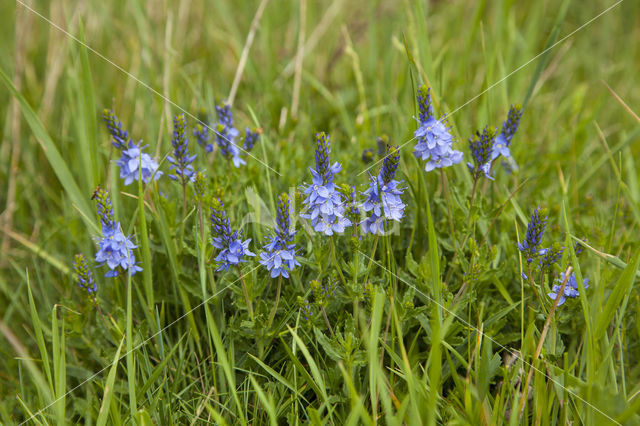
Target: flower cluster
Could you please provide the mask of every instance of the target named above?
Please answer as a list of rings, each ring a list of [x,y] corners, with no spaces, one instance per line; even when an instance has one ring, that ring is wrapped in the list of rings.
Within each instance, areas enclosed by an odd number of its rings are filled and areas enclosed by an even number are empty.
[[[486,126],[481,134],[478,130],[474,137],[468,140],[474,163],[474,164],[468,162],[467,165],[474,176],[474,179],[478,179],[481,174],[492,180],[494,179],[489,175],[491,167],[491,159],[492,151],[497,132],[496,128],[492,126]]]
[[[131,184],[134,180],[138,180],[141,174],[143,183],[148,183],[152,177],[156,180],[164,173],[158,170],[158,163],[148,154],[143,151],[146,146],[140,146],[141,142],[135,143],[130,139],[127,131],[123,129],[120,121],[113,111],[105,109],[103,112],[103,117],[109,132],[113,140],[112,142],[113,146],[121,151],[121,156],[117,162],[120,169],[120,177],[124,179],[125,185]]]
[[[311,304],[308,299],[305,299],[301,304],[301,312],[303,319],[307,322],[311,319],[312,319],[315,313]]]
[[[368,149],[364,149],[361,156],[361,159],[364,164],[368,164],[372,162],[374,158],[374,154],[373,149],[369,148]]]
[[[194,130],[193,129],[193,134],[199,144],[204,148],[206,152],[212,152],[213,148],[213,144],[208,143],[210,139],[208,114],[204,108],[201,108],[200,112],[198,115],[198,121]]]
[[[260,254],[260,263],[266,267],[271,273],[271,277],[274,278],[281,276],[285,278],[289,278],[289,272],[301,264],[295,259],[296,253],[296,244],[291,243],[296,232],[291,228],[289,211],[290,207],[289,200],[286,194],[282,193],[277,202],[277,211],[276,226],[274,232],[271,236],[269,242],[265,245],[263,250]]]
[[[118,267],[129,271],[130,275],[143,270],[136,263],[132,250],[137,247],[131,240],[131,237],[126,237],[122,232],[120,223],[115,221],[111,202],[106,191],[99,190],[96,196],[98,213],[102,227],[102,236],[98,241],[99,251],[96,253],[95,260],[100,267],[106,263],[110,270],[104,275],[107,277],[115,277],[119,275]]]
[[[247,152],[253,149],[254,146],[262,132],[262,128],[259,128],[252,130],[247,127],[245,129],[245,134],[243,146],[243,149]]]
[[[501,133],[496,138],[492,151],[492,160],[496,160],[500,155],[506,158],[511,156],[509,147],[512,139],[516,132],[517,131],[522,114],[522,108],[518,103],[516,106],[512,105],[508,113],[507,119],[503,124]]]
[[[184,186],[187,181],[194,181],[195,175],[194,169],[192,164],[196,157],[196,154],[190,156],[187,151],[188,141],[186,127],[186,120],[183,113],[174,117],[174,126],[173,137],[171,142],[174,149],[173,155],[167,158],[171,164],[171,168],[174,174],[168,176],[172,179],[177,181],[179,178]]]
[[[528,224],[526,235],[524,240],[522,243],[518,243],[518,249],[526,256],[528,264],[534,261],[532,260],[540,254],[538,248],[542,240],[546,225],[547,217],[546,209],[543,209],[536,207]]]
[[[229,104],[223,104],[215,107],[217,112],[218,120],[216,127],[216,141],[223,156],[228,159],[231,158],[233,165],[237,168],[247,163],[240,157],[240,150],[234,141],[238,137],[239,132],[234,126],[233,116]]]
[[[337,289],[338,284],[338,280],[334,277],[329,277],[324,285],[319,281],[313,279],[310,283],[310,287],[312,292],[314,296],[314,302],[319,306],[326,306],[334,295]]]
[[[302,202],[306,205],[300,216],[310,220],[315,231],[330,235],[334,233],[343,233],[346,227],[352,224],[350,220],[345,217],[343,195],[337,190],[333,181],[334,175],[341,170],[341,165],[337,162],[331,165],[329,161],[330,147],[329,136],[322,132],[316,135],[317,146],[315,158],[316,162],[316,169],[310,168],[313,180],[311,184],[306,186],[303,192],[308,197]]]
[[[439,120],[434,117],[431,101],[430,89],[423,85],[418,92],[417,98],[419,109],[419,116],[417,119],[419,125],[418,129],[414,132],[414,136],[418,141],[414,148],[414,155],[422,160],[427,162],[425,166],[425,171],[429,172],[437,168],[449,167],[462,161],[463,153],[453,149],[453,138],[447,125],[445,117],[443,117]]]
[[[540,266],[545,269],[549,268],[556,263],[561,259],[564,251],[564,247],[559,243],[555,242],[552,246],[538,251],[538,255],[541,256],[540,262]]]
[[[97,292],[97,283],[94,282],[91,271],[89,271],[87,262],[85,257],[81,254],[76,254],[73,267],[78,285],[82,288],[87,291],[90,296]]]
[[[558,294],[562,286],[560,285],[553,285],[552,290],[548,295],[551,299],[555,301],[558,297],[560,298],[558,302],[557,306],[560,306],[565,303],[567,297],[571,298],[575,298],[579,296],[579,292],[576,278],[575,273],[572,273],[567,280],[564,290],[562,294]],[[588,284],[589,280],[588,278],[584,278],[583,283],[585,289],[590,288]],[[561,283],[565,280],[565,273],[561,273],[560,279],[559,277],[557,281]]]
[[[400,155],[398,147],[390,144],[378,177],[371,176],[369,188],[363,194],[367,197],[361,208],[366,212],[371,212],[370,216],[361,222],[363,233],[367,233],[384,235],[385,231],[385,220],[393,220],[399,222],[404,216],[405,205],[400,198],[404,189],[399,187],[401,182],[394,180],[398,165],[399,165]]]
[[[211,224],[213,237],[212,242],[214,247],[221,250],[215,259],[219,264],[217,271],[227,271],[231,265],[237,265],[242,262],[245,262],[244,256],[256,256],[248,248],[251,239],[242,241],[242,235],[241,231],[232,231],[230,227],[230,223],[222,204],[221,200],[215,199],[211,208]]]

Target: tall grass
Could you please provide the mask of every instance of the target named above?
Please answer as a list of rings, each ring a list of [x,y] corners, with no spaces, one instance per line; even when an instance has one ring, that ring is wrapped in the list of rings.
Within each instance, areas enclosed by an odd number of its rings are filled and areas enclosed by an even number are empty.
[[[0,421],[4,424],[288,424],[566,424],[640,424],[640,332],[638,304],[640,196],[637,162],[639,137],[637,71],[640,60],[640,4],[625,0],[573,35],[563,38],[616,2],[495,2],[349,1],[267,2],[263,15],[255,17],[259,2],[202,1],[30,2],[0,3],[0,118],[0,211],[0,335]],[[167,179],[124,186],[115,163],[117,156],[99,119],[102,108],[113,108],[136,141],[142,138],[166,175],[173,115],[209,110],[228,97],[254,17],[256,29],[233,104],[237,128],[260,127],[263,135],[242,169],[233,168],[220,157],[207,155],[189,134],[197,166],[206,174],[209,194],[222,199],[233,227],[242,227],[256,253],[272,228],[277,195],[291,191],[302,265],[283,282],[278,305],[274,309],[278,284],[255,259],[228,273],[216,272],[207,207],[187,187],[185,215],[182,186]],[[310,179],[315,131],[327,131],[333,140],[332,159],[344,165],[337,181],[363,189],[369,177],[360,155],[383,134],[403,149],[398,176],[404,180],[407,215],[389,236],[352,238],[350,232],[329,239],[309,231],[300,218],[299,184]],[[445,113],[468,162],[467,138],[487,124],[501,125],[511,103],[525,103],[524,116],[510,150],[520,169],[510,175],[496,162],[493,181],[480,179],[471,203],[473,183],[464,162],[439,173],[426,173],[412,154],[416,87],[430,85],[436,110]],[[76,252],[92,259],[100,230],[91,195],[98,184],[110,191],[116,215],[127,235],[134,235],[143,272],[130,277],[104,278],[105,268],[91,268],[99,286],[95,301],[76,285],[71,265]],[[566,248],[546,287],[569,265],[575,270],[580,296],[556,307],[546,298],[542,305],[522,273],[529,267],[515,245],[524,238],[529,214],[539,204],[550,211],[544,246],[558,241]],[[340,282],[332,299],[315,305],[311,280]],[[573,241],[585,238],[588,245],[578,257]],[[314,313],[306,320],[303,301],[309,300]]]

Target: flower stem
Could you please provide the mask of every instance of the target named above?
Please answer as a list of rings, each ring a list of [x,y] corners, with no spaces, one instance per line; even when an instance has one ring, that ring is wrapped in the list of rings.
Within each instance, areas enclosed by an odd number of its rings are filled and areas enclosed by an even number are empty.
[[[335,335],[328,318],[325,310],[323,306],[321,308],[322,314],[328,327],[330,331],[332,336],[335,337]]]
[[[334,238],[332,234],[330,238],[331,245],[331,249],[333,262],[336,269],[337,269],[342,282],[342,285],[346,287],[346,281],[337,259],[335,245]]]
[[[367,270],[365,277],[364,284],[365,286],[368,281],[368,277],[370,272],[377,247],[379,236],[377,233],[374,240],[372,251],[371,254],[369,258],[369,263],[367,269]]]
[[[244,278],[244,277],[241,270],[239,266],[238,267],[238,271],[240,275],[240,278],[243,291],[247,306],[248,311],[251,319],[253,322],[254,317],[252,305],[249,296]]]
[[[268,321],[267,328],[268,330],[271,326],[276,313],[279,302],[281,292],[282,276],[279,276],[278,279],[276,298],[274,306],[271,312]]]

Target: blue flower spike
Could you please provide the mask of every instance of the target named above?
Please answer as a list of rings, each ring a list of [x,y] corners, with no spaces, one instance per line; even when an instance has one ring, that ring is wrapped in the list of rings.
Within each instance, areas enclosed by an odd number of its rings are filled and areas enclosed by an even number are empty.
[[[520,243],[518,245],[519,250],[526,256],[528,264],[529,263],[533,262],[534,258],[540,255],[538,247],[541,243],[543,235],[545,231],[547,219],[547,210],[536,207],[528,224],[526,235],[524,240]]]
[[[224,103],[215,107],[217,112],[218,120],[216,127],[216,141],[219,147],[221,154],[226,158],[231,161],[234,167],[238,168],[247,163],[241,158],[240,151],[235,141],[239,135],[239,131],[234,126],[233,114],[232,113],[229,105]]]
[[[100,189],[96,195],[98,215],[99,215],[102,228],[102,236],[98,240],[98,245],[99,249],[95,256],[95,260],[100,267],[106,263],[110,270],[105,275],[105,277],[117,277],[119,273],[118,267],[129,271],[131,276],[143,269],[136,264],[132,250],[138,247],[132,242],[131,237],[125,236],[122,232],[120,223],[115,221],[113,214],[113,208],[107,192]]]
[[[424,85],[419,88],[417,97],[419,112],[419,116],[417,119],[419,125],[418,129],[414,132],[414,138],[418,141],[414,148],[413,154],[418,158],[426,162],[424,171],[429,172],[437,168],[441,168],[448,167],[461,162],[463,157],[462,152],[453,149],[453,142],[454,140],[444,116],[440,119],[436,119],[433,114],[433,108],[431,104],[431,98],[430,89]]]
[[[168,176],[173,180],[180,180],[183,186],[188,182],[193,182],[195,178],[195,172],[192,164],[196,157],[196,154],[190,156],[187,150],[188,146],[188,142],[186,120],[183,113],[174,117],[174,126],[173,137],[171,142],[174,149],[173,156],[170,156],[166,159],[171,163],[170,167],[173,174]]]
[[[497,133],[497,129],[492,126],[486,126],[482,132],[477,131],[474,137],[469,140],[469,145],[474,162],[472,163],[468,162],[467,165],[476,180],[482,175],[492,180],[494,179],[489,175],[491,168],[491,157],[494,143]]]
[[[522,109],[521,105],[517,104],[511,106],[508,113],[507,119],[503,124],[501,132],[496,138],[492,151],[492,160],[494,160],[501,156],[506,158],[511,156],[509,147],[514,136],[519,126],[519,124],[522,114]]]
[[[117,164],[120,169],[120,176],[124,181],[125,185],[128,185],[142,177],[142,181],[146,184],[153,178],[155,180],[159,179],[163,173],[158,170],[158,163],[148,154],[143,151],[146,146],[141,146],[141,142],[135,143],[130,139],[127,131],[123,129],[120,121],[113,111],[106,109],[103,112],[103,117],[109,132],[112,138],[112,145],[121,151],[121,156],[117,162]]]
[[[210,217],[212,234],[212,243],[214,247],[221,250],[215,259],[218,263],[217,271],[227,271],[231,265],[238,265],[242,262],[246,262],[244,257],[256,256],[247,248],[252,239],[242,240],[242,231],[232,231],[229,220],[224,209],[222,202],[218,199],[214,199]]]
[[[194,130],[193,129],[193,134],[199,144],[204,148],[206,152],[213,152],[213,144],[209,143],[210,138],[209,127],[209,121],[207,111],[203,108],[201,108],[198,117],[198,121]]]
[[[404,215],[404,210],[406,206],[401,199],[404,189],[400,187],[401,182],[394,180],[399,165],[400,155],[398,146],[389,145],[380,172],[377,177],[371,175],[369,188],[362,194],[367,198],[361,207],[364,211],[370,213],[369,217],[362,221],[361,226],[364,234],[369,233],[374,234],[385,235],[385,223],[389,220],[400,222]]]
[[[97,284],[93,279],[91,271],[88,268],[88,264],[86,258],[81,254],[76,254],[73,267],[74,269],[75,277],[79,287],[85,289],[90,296],[93,296],[97,291]]]
[[[296,259],[296,244],[291,243],[295,234],[295,230],[291,229],[291,224],[289,211],[290,205],[287,194],[282,193],[277,201],[277,206],[276,225],[273,234],[270,236],[269,241],[264,247],[261,253],[259,262],[269,270],[272,278],[280,277],[289,278],[289,274],[295,267],[301,265]]]
[[[334,177],[342,168],[338,161],[330,165],[329,156],[331,149],[329,136],[323,132],[316,134],[316,142],[317,146],[315,155],[316,169],[310,168],[313,180],[312,184],[303,186],[303,193],[308,195],[303,202],[304,207],[300,217],[311,220],[311,224],[315,231],[330,236],[336,233],[340,234],[344,232],[346,227],[351,226],[351,222],[345,215],[345,204],[344,197],[337,189],[333,181]]]

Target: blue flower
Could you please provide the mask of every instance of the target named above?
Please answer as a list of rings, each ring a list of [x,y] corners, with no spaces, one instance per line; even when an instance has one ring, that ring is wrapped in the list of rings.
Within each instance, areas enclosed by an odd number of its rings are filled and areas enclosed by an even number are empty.
[[[427,163],[424,170],[428,172],[438,168],[448,167],[461,162],[463,157],[462,152],[453,149],[453,138],[447,125],[444,116],[439,120],[434,117],[431,102],[430,90],[423,85],[418,92],[417,99],[420,112],[418,119],[419,125],[418,129],[414,132],[414,136],[418,141],[414,148],[414,155]]]
[[[136,265],[132,249],[138,247],[131,242],[131,237],[124,236],[121,230],[120,222],[115,222],[112,205],[107,192],[100,189],[96,195],[97,201],[97,209],[102,227],[102,237],[98,241],[99,251],[96,253],[95,260],[101,266],[106,263],[111,270],[104,275],[107,277],[114,277],[118,276],[118,267],[129,270],[131,276],[143,269]]]
[[[301,308],[301,313],[304,320],[308,322],[309,320],[313,318],[314,314],[314,312],[313,308],[308,299],[305,299]]]
[[[200,112],[198,115],[198,123],[193,131],[193,135],[195,136],[198,143],[200,145],[208,152],[212,152],[213,148],[212,144],[207,142],[210,140],[208,115],[205,109],[201,108]]]
[[[497,131],[495,127],[491,126],[486,126],[481,134],[478,130],[474,137],[468,140],[474,162],[474,164],[468,162],[467,165],[474,176],[474,179],[478,179],[481,174],[490,179],[493,180],[489,173],[491,168],[491,158],[493,146]]]
[[[552,292],[548,293],[548,295],[551,299],[555,301],[558,296],[561,298],[556,306],[560,306],[565,303],[567,297],[571,298],[575,298],[579,296],[579,292],[576,278],[573,272],[568,279],[562,294],[558,295],[559,292],[562,286],[560,285],[554,285],[552,288]],[[585,289],[590,288],[588,284],[589,280],[588,278],[584,278],[583,283]],[[556,280],[561,283],[565,280],[565,273],[561,273],[560,278]]]
[[[152,176],[156,181],[164,173],[157,171],[158,165],[156,161],[152,159],[150,155],[142,151],[144,147],[140,147],[139,144],[133,143],[133,141],[129,141],[127,150],[122,150],[122,154],[117,164],[120,168],[120,177],[125,180],[125,185],[129,185],[135,180],[137,181],[139,177],[139,166],[142,177],[142,180],[145,184],[149,182]]]
[[[88,268],[88,265],[85,257],[81,254],[77,254],[75,257],[73,266],[77,281],[79,286],[87,291],[89,295],[97,292],[97,285],[94,281],[91,272]]]
[[[211,208],[211,223],[213,236],[212,241],[213,246],[221,250],[215,259],[219,264],[217,271],[227,271],[231,265],[237,265],[242,262],[246,262],[244,256],[256,256],[248,248],[251,239],[243,240],[241,231],[232,231],[230,227],[230,223],[222,204],[221,200],[214,200],[214,204]]]
[[[262,129],[258,128],[252,131],[246,126],[243,147],[243,149],[248,152],[253,148],[255,144],[258,140],[261,133],[262,133]]]
[[[546,209],[542,209],[536,207],[528,224],[525,240],[518,244],[519,249],[527,258],[527,262],[531,263],[535,257],[539,255],[538,247],[542,240],[546,225],[547,217]]]
[[[305,206],[300,216],[310,220],[314,230],[330,236],[334,233],[343,233],[346,227],[352,224],[350,220],[345,217],[344,206],[344,196],[337,190],[333,180],[334,176],[341,170],[341,165],[337,162],[331,165],[329,161],[330,145],[329,136],[322,132],[316,135],[317,146],[316,153],[316,169],[310,168],[313,180],[311,184],[304,187],[303,193],[308,196],[303,202]]]
[[[288,278],[290,271],[301,264],[295,259],[296,253],[296,244],[290,244],[296,232],[291,228],[289,210],[290,205],[287,195],[282,193],[277,202],[277,209],[276,226],[274,232],[260,254],[261,259],[259,262],[266,267],[271,273],[272,278],[281,276]]]
[[[186,120],[184,114],[181,114],[174,117],[174,128],[172,141],[172,145],[174,149],[173,155],[167,158],[171,165],[170,167],[174,174],[168,176],[172,179],[177,181],[179,178],[184,186],[188,180],[192,182],[195,178],[195,174],[193,166],[190,164],[196,159],[196,154],[189,156],[187,151],[188,141],[186,129]]]
[[[103,118],[109,132],[113,139],[112,143],[115,148],[120,149],[124,149],[129,141],[129,135],[127,131],[122,128],[122,124],[118,118],[112,110],[104,109],[103,112]]]
[[[401,199],[404,188],[399,188],[400,182],[394,180],[400,157],[398,146],[389,146],[387,156],[384,158],[382,167],[378,177],[370,176],[370,187],[363,194],[367,197],[361,208],[366,212],[371,212],[371,215],[360,223],[364,234],[368,233],[384,235],[385,231],[384,225],[386,220],[393,220],[399,222],[404,216],[404,210],[406,206]]]
[[[162,172],[157,172],[158,166],[157,162],[151,158],[148,154],[143,152],[144,147],[140,147],[141,142],[135,143],[130,139],[127,131],[123,129],[120,121],[113,111],[105,109],[103,115],[107,128],[113,140],[112,144],[116,148],[122,151],[121,158],[116,162],[120,169],[120,177],[125,180],[125,185],[131,184],[134,180],[138,180],[139,172],[138,167],[140,167],[143,182],[148,183],[153,175],[155,180],[161,177]]]
[[[106,273],[104,277],[114,277],[118,276],[118,267],[129,270],[131,277],[137,272],[143,270],[136,263],[135,257],[131,250],[137,247],[131,240],[131,237],[127,237],[123,234],[119,222],[112,227],[104,227],[102,231],[102,238],[98,240],[99,251],[96,253],[95,260],[100,267],[106,263],[111,270]]]
[[[541,256],[540,262],[541,268],[549,268],[556,263],[561,259],[564,251],[564,247],[559,243],[554,243],[551,247],[539,250],[538,251],[538,255]]]
[[[223,104],[215,107],[218,117],[218,122],[216,126],[216,140],[221,152],[227,159],[231,158],[233,165],[237,168],[247,163],[240,157],[240,151],[234,140],[239,136],[239,132],[234,126],[233,116],[229,104]]]
[[[497,137],[493,146],[492,155],[492,160],[494,160],[500,156],[506,157],[510,157],[510,152],[509,147],[512,139],[518,128],[520,119],[522,115],[522,109],[520,105],[512,105],[510,108],[507,119],[503,124],[501,132]]]

